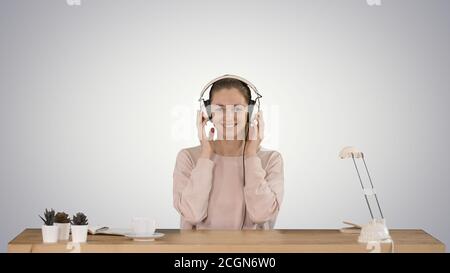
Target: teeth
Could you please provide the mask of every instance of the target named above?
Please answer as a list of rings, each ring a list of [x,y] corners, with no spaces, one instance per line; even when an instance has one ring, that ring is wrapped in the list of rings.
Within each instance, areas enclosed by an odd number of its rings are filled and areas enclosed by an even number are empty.
[[[226,125],[226,128],[231,128],[235,126],[235,124],[230,124],[232,125]]]

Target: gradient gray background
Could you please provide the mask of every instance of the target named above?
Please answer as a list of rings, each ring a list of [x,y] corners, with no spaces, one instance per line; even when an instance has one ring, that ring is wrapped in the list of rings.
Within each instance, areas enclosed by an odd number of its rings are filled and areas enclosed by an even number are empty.
[[[178,228],[179,218],[172,204],[172,175],[176,154],[183,147],[197,145],[195,133],[181,139],[174,138],[173,131],[178,118],[174,113],[177,106],[195,107],[199,91],[208,80],[225,73],[234,73],[250,79],[263,93],[263,108],[277,107],[279,115],[272,123],[272,128],[277,128],[280,140],[271,145],[283,154],[285,165],[285,195],[276,228],[340,228],[342,219],[366,224],[369,216],[351,161],[338,160],[337,154],[343,146],[353,145],[364,151],[390,228],[421,228],[450,245],[449,157],[450,75],[450,1],[383,0],[381,6],[368,6],[365,0],[333,1],[115,1],[82,0],[82,6],[68,6],[64,0],[30,1],[0,0],[0,251],[6,251],[7,242],[26,227],[41,227],[38,216],[47,206],[72,213],[84,211],[93,225],[128,226],[132,216],[143,215],[154,217],[162,228]],[[193,128],[196,115],[193,111],[188,123]]]

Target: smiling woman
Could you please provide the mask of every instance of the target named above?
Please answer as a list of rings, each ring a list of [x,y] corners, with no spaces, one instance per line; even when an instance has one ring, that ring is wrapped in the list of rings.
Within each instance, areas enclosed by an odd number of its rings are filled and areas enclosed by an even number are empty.
[[[210,101],[209,110],[206,115],[202,111],[198,111],[197,119],[198,133],[201,145],[181,150],[178,154],[173,176],[174,182],[173,186],[174,206],[181,216],[181,228],[194,229],[268,229],[273,228],[282,202],[284,187],[283,162],[280,153],[264,149],[260,146],[263,136],[264,125],[262,112],[258,112],[252,117],[254,102],[251,98],[251,91],[246,80],[237,76],[226,75],[213,82],[209,95]],[[212,121],[214,126],[206,137],[205,126],[208,120]],[[215,127],[217,131],[217,139],[213,140]]]

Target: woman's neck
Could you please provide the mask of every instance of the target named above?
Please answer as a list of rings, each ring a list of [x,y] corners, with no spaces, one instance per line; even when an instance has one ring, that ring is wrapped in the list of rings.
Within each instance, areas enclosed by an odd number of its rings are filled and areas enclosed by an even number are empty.
[[[243,154],[243,150],[244,142],[243,140],[218,140],[213,142],[214,148],[214,152],[219,155],[226,156],[239,156]]]

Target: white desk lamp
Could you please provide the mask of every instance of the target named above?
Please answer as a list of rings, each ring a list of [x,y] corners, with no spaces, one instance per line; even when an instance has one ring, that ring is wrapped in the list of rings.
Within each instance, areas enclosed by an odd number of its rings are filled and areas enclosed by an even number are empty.
[[[353,147],[344,147],[339,154],[340,159],[352,158],[354,164],[364,195],[371,217],[371,221],[366,225],[362,225],[358,241],[358,242],[363,243],[371,244],[372,243],[381,243],[389,243],[394,244],[389,234],[383,214],[370,175],[364,158],[364,154],[360,151]],[[370,182],[370,187],[365,187],[362,181],[361,176],[356,163],[355,158],[361,158],[364,164],[365,169]],[[369,196],[373,196],[376,202],[379,213],[381,215],[381,219],[375,219],[372,208],[369,201]]]

